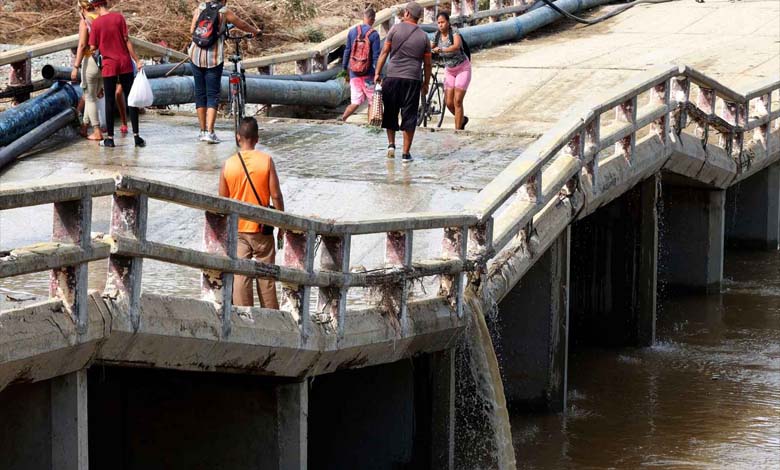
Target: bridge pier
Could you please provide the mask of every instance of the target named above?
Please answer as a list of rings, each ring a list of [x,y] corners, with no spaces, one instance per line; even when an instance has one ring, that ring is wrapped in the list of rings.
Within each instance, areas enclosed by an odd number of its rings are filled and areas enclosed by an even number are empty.
[[[726,190],[725,230],[726,243],[729,247],[767,250],[777,250],[780,237],[780,164],[774,164]]]
[[[87,371],[82,370],[44,381],[11,385],[0,393],[0,466],[5,470],[21,470],[46,468],[56,470],[88,470]]]
[[[661,257],[659,275],[670,290],[711,293],[720,291],[723,275],[725,208],[725,190],[694,187],[663,185],[663,201]]]
[[[570,323],[570,346],[595,346],[602,347],[651,346],[655,340],[655,333],[658,250],[658,175],[653,175],[623,195],[572,226],[572,252],[577,254],[571,266]]]
[[[567,228],[499,304],[500,325],[493,335],[497,340],[499,362],[504,380],[504,390],[508,405],[516,408],[549,409],[555,411],[564,411],[566,406],[569,308],[568,303],[570,248],[571,231]]]

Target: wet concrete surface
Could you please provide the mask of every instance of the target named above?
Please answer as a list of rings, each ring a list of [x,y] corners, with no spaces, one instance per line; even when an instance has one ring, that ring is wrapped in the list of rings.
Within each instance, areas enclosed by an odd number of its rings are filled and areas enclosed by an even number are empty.
[[[386,138],[383,131],[361,126],[270,119],[261,123],[259,148],[270,153],[274,158],[280,177],[287,210],[299,214],[346,220],[378,217],[406,212],[457,211],[522,151],[529,141],[518,137],[422,130],[417,133],[412,151],[416,161],[408,165],[385,158]],[[0,174],[3,183],[74,178],[88,176],[112,176],[119,173],[144,177],[216,194],[222,163],[236,150],[232,141],[232,122],[218,121],[217,133],[225,141],[217,146],[197,142],[197,122],[193,117],[149,115],[142,117],[141,134],[147,141],[147,148],[138,149],[133,146],[132,137],[117,137],[117,149],[104,149],[87,140],[60,138],[47,143],[47,149],[22,159]],[[202,211],[152,200],[149,207],[148,239],[194,249],[201,249],[203,228]],[[53,208],[49,205],[0,212],[0,251],[50,240]],[[144,289],[153,292],[199,296],[198,271],[146,260],[144,271]],[[354,236],[351,264],[369,269],[382,266],[384,249],[384,234]],[[0,280],[0,288],[44,295],[49,287],[47,273]],[[442,230],[416,232],[414,253],[417,259],[439,257],[441,248]],[[111,197],[94,199],[92,232],[108,232]],[[91,263],[90,285],[100,289],[105,279],[106,262]],[[400,134],[396,143],[400,150]]]
[[[520,469],[622,469],[653,468],[676,469],[778,469],[780,463],[780,252],[764,253],[728,252],[726,258],[724,291],[720,295],[673,297],[659,303],[657,344],[651,348],[575,351],[569,361],[569,404],[566,416],[543,414],[537,415],[515,414],[512,418],[513,435]]]

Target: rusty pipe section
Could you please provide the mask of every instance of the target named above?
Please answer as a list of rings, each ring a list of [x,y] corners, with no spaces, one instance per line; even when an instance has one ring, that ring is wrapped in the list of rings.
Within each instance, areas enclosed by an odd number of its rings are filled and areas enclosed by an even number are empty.
[[[76,107],[81,96],[81,91],[80,87],[61,82],[53,84],[50,89],[41,95],[25,102],[15,107],[0,113],[0,147],[7,146],[64,110],[68,108]]]
[[[316,82],[290,81],[247,78],[246,82],[247,98],[247,103],[336,107],[346,99],[349,91],[343,80],[331,80],[322,83]],[[150,82],[154,96],[154,101],[153,105],[158,106],[193,103],[195,99],[194,81],[192,77],[171,77],[163,79],[151,79]],[[226,101],[229,92],[228,77],[222,76],[221,99]]]

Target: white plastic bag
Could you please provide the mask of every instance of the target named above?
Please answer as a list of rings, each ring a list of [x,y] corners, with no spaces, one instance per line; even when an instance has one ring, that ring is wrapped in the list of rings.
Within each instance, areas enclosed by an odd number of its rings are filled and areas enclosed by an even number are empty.
[[[152,105],[154,100],[152,89],[143,69],[139,73],[136,77],[128,97],[128,106],[139,108],[144,108]]]

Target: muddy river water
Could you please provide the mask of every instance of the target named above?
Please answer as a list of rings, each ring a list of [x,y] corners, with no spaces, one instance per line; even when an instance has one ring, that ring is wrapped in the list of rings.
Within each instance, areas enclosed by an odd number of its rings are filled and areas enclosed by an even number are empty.
[[[573,351],[569,363],[569,402],[566,414],[514,414],[511,421],[519,468],[538,469],[642,468],[697,469],[780,469],[780,253],[728,252],[725,269],[727,280],[721,295],[669,297],[659,303],[657,346],[643,349]],[[307,123],[263,123],[260,146],[275,155],[289,211],[348,220],[396,213],[459,209],[528,144],[515,138],[420,132],[413,150],[417,160],[409,167],[384,159],[384,135],[357,126],[317,125],[317,132]],[[57,142],[46,152],[24,159],[0,175],[2,183],[43,178],[125,173],[156,179],[203,191],[216,191],[219,168],[233,148],[228,142],[213,147],[195,142],[191,118],[166,118],[152,126],[148,115],[141,124],[150,146],[138,151],[121,138],[116,151],[107,151],[83,141],[65,146]],[[154,201],[150,203],[149,239],[179,246],[201,248],[203,212]],[[0,250],[48,240],[51,228],[51,208],[44,206],[0,212]],[[154,262],[144,263],[144,289],[159,293],[198,296],[198,271]],[[378,265],[383,237],[377,234],[354,241],[352,264]],[[45,296],[49,281],[46,273],[0,281],[1,288]],[[415,237],[415,257],[439,254],[440,232]],[[94,201],[93,231],[108,231],[110,197]],[[105,262],[91,264],[90,286],[100,289],[105,279]],[[228,125],[220,123],[218,131],[226,141],[230,135]]]

